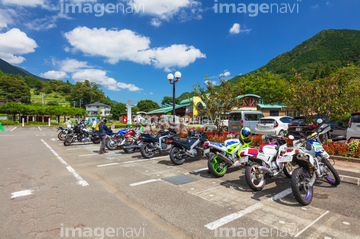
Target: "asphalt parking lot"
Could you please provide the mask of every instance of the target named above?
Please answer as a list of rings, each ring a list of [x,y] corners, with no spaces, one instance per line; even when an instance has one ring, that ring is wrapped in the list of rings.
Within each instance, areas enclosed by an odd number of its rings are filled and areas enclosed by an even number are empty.
[[[180,166],[173,165],[167,155],[157,155],[152,159],[144,159],[139,152],[127,154],[120,150],[112,151],[103,155],[98,154],[100,145],[77,143],[66,147],[57,138],[56,129],[47,127],[7,127],[5,132],[0,133],[1,160],[0,175],[0,197],[2,204],[0,208],[0,238],[325,238],[360,238],[360,208],[358,204],[360,197],[359,187],[352,184],[341,183],[337,188],[321,181],[316,183],[314,199],[311,205],[306,207],[299,205],[292,195],[290,187],[290,180],[284,176],[269,179],[263,191],[254,193],[246,184],[243,167],[233,167],[223,178],[214,178],[207,171],[207,159],[193,159]],[[179,180],[188,180],[192,182],[177,185],[166,180],[177,175]]]

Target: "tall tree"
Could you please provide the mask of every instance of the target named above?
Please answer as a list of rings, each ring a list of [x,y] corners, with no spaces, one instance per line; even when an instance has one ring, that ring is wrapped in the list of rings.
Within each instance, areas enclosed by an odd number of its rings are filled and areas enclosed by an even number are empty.
[[[161,103],[162,105],[167,104],[173,104],[173,97],[168,96],[164,96],[164,97]],[[180,104],[180,100],[179,98],[175,98],[175,104]]]
[[[125,113],[127,110],[127,108],[125,104],[119,102],[119,103],[114,104],[111,108],[111,112],[113,119],[118,120],[120,116],[121,113]]]
[[[0,94],[2,98],[7,99],[11,102],[19,102],[26,103],[30,102],[30,96],[31,98],[30,89],[23,78],[19,76],[19,77],[14,76],[12,75],[4,74],[0,79]]]
[[[158,109],[160,108],[158,104],[158,103],[155,102],[151,100],[146,99],[148,100],[140,100],[137,105],[137,107],[141,110],[139,111],[143,111],[148,112],[153,110]]]

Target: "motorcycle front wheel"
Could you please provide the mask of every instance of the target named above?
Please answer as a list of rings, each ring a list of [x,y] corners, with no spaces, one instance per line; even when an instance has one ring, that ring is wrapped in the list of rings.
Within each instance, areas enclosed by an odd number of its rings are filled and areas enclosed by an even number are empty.
[[[251,162],[245,169],[245,178],[248,185],[253,191],[261,191],[264,187],[266,183],[266,179],[264,174],[262,174],[258,168],[259,166],[259,164],[255,162]]]
[[[293,172],[291,180],[291,185],[293,194],[295,198],[301,205],[305,206],[310,204],[313,198],[314,193],[313,188],[313,186],[309,186],[310,179],[310,175],[309,171],[304,168],[298,168],[293,171]]]
[[[143,157],[146,158],[150,158],[154,157],[155,153],[155,150],[152,150],[152,148],[150,148],[149,144],[143,144],[140,149],[140,151]]]
[[[326,169],[328,175],[324,177],[327,182],[334,186],[336,186],[340,184],[340,178],[337,172],[334,168],[330,163],[328,160],[324,159],[323,161],[325,169]]]
[[[132,148],[128,149],[124,148],[124,150],[123,148],[124,152],[128,154],[133,153],[135,152],[135,148]]]
[[[68,146],[71,145],[73,138],[72,137],[68,137],[68,135],[65,139],[64,144],[64,146]]]
[[[106,141],[106,147],[110,150],[115,150],[117,148],[116,143],[117,145],[117,140],[115,139],[108,139],[110,140]]]
[[[176,165],[180,165],[184,163],[187,157],[186,156],[183,152],[182,154],[181,151],[179,148],[175,147],[173,147],[170,151],[170,158],[172,162]]]
[[[215,155],[211,155],[213,156],[209,158],[208,163],[208,168],[211,174],[216,177],[220,177],[224,176],[227,171],[228,165],[225,164],[222,159],[221,159]],[[226,165],[221,165],[224,164]]]

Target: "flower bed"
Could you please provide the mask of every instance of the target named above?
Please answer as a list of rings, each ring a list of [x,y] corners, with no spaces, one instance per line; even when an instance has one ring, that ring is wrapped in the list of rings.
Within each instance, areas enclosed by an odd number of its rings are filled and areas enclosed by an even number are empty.
[[[331,141],[330,140],[328,145],[323,145],[328,154],[337,156],[352,157],[356,158],[360,158],[360,142],[357,140],[353,140],[348,143],[344,143]]]

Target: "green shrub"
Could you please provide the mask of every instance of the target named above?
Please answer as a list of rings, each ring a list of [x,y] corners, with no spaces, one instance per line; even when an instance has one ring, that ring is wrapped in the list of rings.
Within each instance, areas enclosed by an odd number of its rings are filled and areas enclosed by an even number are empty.
[[[19,123],[15,121],[0,120],[0,122],[3,126],[10,125],[19,125]]]
[[[127,128],[128,126],[127,124],[121,123],[117,123],[116,125],[115,123],[115,128]],[[129,126],[133,127],[137,126],[135,125],[137,124],[132,124]]]

